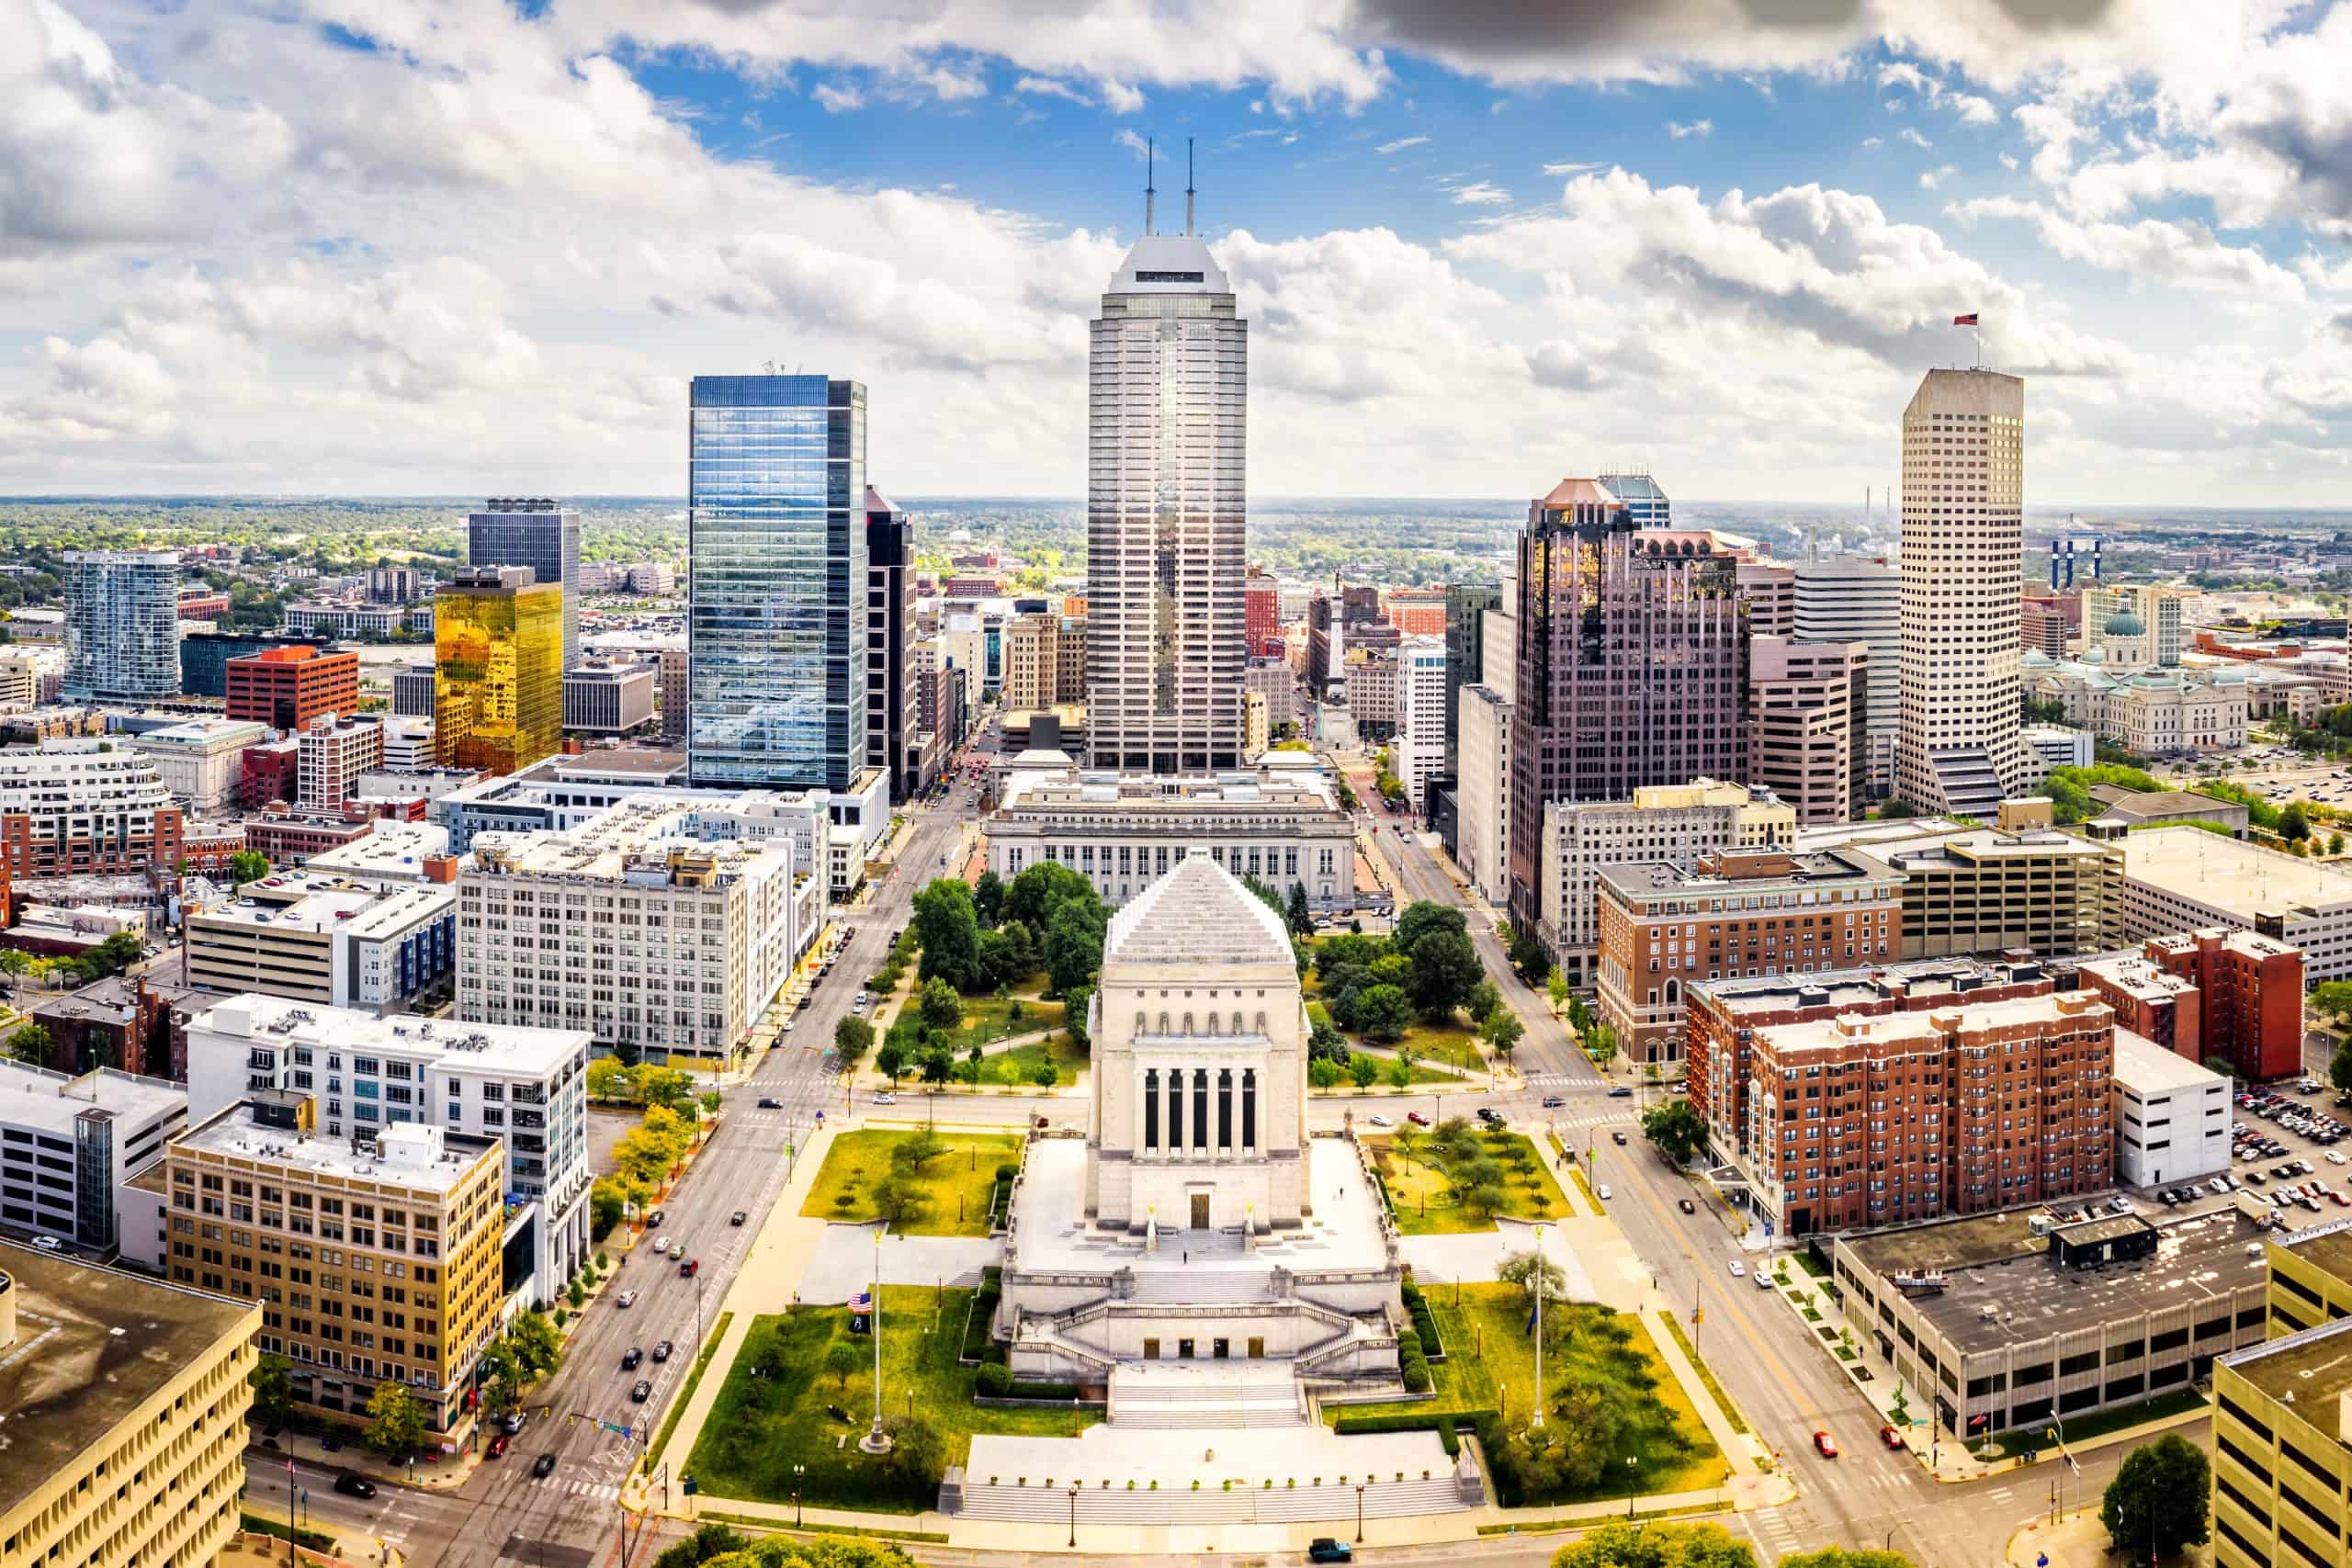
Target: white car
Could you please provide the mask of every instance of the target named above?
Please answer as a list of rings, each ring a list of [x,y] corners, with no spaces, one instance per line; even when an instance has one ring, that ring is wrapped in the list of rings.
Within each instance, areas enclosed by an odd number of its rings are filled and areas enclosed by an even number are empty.
[[[622,1291],[616,1300],[616,1304],[619,1308],[626,1309],[631,1307],[637,1298],[638,1293],[634,1289]]]
[[[873,1096],[871,1103],[883,1106],[893,1105],[897,1103],[895,1094],[888,1091],[879,1091]]]
[[[48,1251],[62,1251],[62,1244],[56,1236],[46,1235],[36,1235],[33,1245],[39,1249]]]
[[[1744,1263],[1736,1258],[1729,1263],[1729,1270],[1732,1277],[1742,1278],[1746,1277],[1747,1270]]]
[[[665,1236],[656,1237],[652,1244],[652,1248],[657,1256],[666,1256],[670,1249],[671,1244],[670,1239]]]
[[[1600,1184],[1594,1190],[1599,1200],[1605,1201],[1611,1200],[1613,1196],[1611,1187],[1606,1184]]]
[[[1374,1113],[1368,1118],[1368,1122],[1371,1126],[1381,1128],[1394,1127],[1394,1120],[1385,1114]]]
[[[2324,1157],[2329,1163],[2340,1166],[2347,1164],[2347,1156],[2337,1151],[2331,1149],[2325,1152]]]
[[[1774,1282],[1771,1276],[1760,1266],[1754,1273],[1753,1281],[1757,1288],[1769,1291],[1772,1289]]]

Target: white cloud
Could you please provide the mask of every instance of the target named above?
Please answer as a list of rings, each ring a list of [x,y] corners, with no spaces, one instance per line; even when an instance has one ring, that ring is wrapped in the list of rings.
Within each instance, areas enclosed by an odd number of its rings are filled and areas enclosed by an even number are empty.
[[[1451,187],[1452,200],[1458,205],[1508,205],[1511,199],[1510,191],[1482,179]]]
[[[1425,135],[1416,135],[1389,141],[1379,144],[1374,149],[1377,154],[1385,156],[1403,150],[1430,143],[1430,138]]]
[[[1862,139],[1860,145],[1865,148],[1875,148],[1883,145],[1883,139],[1878,136],[1872,135]]]
[[[2065,260],[2199,290],[2284,301],[2300,301],[2305,298],[2304,276],[2267,260],[2256,249],[2222,244],[2207,227],[2192,221],[2144,220],[2133,224],[2080,221],[2040,204],[2004,197],[1978,198],[1947,207],[1947,213],[1967,224],[1984,218],[2032,222],[2044,244]]]
[[[1958,172],[1954,165],[1947,164],[1921,173],[1917,177],[1917,186],[1924,190],[1935,190],[1946,180]]]
[[[1906,126],[1897,133],[1897,140],[1924,150],[1932,148],[1933,142],[1915,128]]]
[[[2005,169],[2013,173],[2018,171],[2020,165],[2017,158],[2008,152],[2003,152],[1999,155],[1999,161]]]
[[[848,112],[863,107],[866,100],[864,91],[854,84],[827,82],[817,85],[813,90],[813,97],[830,113]]]
[[[1702,118],[1691,122],[1682,123],[1669,121],[1666,123],[1665,129],[1671,139],[1679,140],[1693,137],[1705,137],[1711,135],[1713,129],[1712,118]]]
[[[1113,79],[1101,79],[1100,85],[1105,106],[1114,113],[1126,114],[1140,112],[1146,102],[1146,96],[1140,90],[1126,83]]]
[[[1057,79],[1023,75],[1013,84],[1013,92],[1023,95],[1057,97],[1077,105],[1091,107],[1093,100],[1081,89]]]
[[[1885,99],[1882,105],[1883,111],[1891,115],[1902,113],[1907,106],[1904,98],[1897,96]]]
[[[1562,176],[1600,169],[1607,165],[1600,163],[1547,163],[1542,165],[1542,173],[1547,176]]]
[[[1111,139],[1114,143],[1128,150],[1138,160],[1147,159],[1151,151],[1150,144],[1145,137],[1131,130],[1123,128],[1114,133]]]

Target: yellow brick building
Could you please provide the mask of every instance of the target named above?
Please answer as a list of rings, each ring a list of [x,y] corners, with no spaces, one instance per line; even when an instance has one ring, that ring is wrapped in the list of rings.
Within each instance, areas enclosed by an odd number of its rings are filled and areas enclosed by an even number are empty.
[[[2352,1520],[2352,1220],[2275,1235],[2268,1251],[2269,1340],[2214,1362],[2212,1543],[2216,1568],[2344,1568],[2352,1562],[2346,1520]]]
[[[209,1562],[236,1530],[259,1307],[0,1241],[0,1564],[116,1565]]]
[[[371,1145],[311,1134],[312,1100],[292,1091],[270,1091],[228,1108],[169,1145],[162,1160],[170,1275],[175,1281],[260,1301],[259,1349],[288,1357],[297,1401],[318,1411],[364,1423],[368,1402],[380,1382],[401,1382],[424,1404],[431,1428],[450,1442],[462,1442],[474,1423],[467,1400],[474,1361],[496,1332],[503,1298],[503,1149],[500,1143],[406,1121],[386,1127]]]
[[[561,585],[526,581],[528,568],[463,568],[440,590],[435,604],[435,750],[439,766],[479,768],[499,774],[514,773],[557,751],[562,739],[563,609]]]

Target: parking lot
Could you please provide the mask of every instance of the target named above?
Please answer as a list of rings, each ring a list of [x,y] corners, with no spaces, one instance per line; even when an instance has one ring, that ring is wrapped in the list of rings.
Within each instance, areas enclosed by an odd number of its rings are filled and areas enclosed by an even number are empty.
[[[2227,1172],[2132,1193],[2132,1201],[2159,1219],[2238,1206],[2244,1195],[2267,1205],[2281,1224],[2292,1228],[2352,1215],[2352,1108],[2338,1107],[2332,1090],[2315,1078],[2267,1086],[2242,1086],[2234,1105],[2231,1166]]]

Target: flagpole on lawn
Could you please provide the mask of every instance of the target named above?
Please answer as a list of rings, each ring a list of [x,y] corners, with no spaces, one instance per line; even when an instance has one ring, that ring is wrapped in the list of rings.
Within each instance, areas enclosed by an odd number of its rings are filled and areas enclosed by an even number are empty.
[[[860,1444],[862,1450],[871,1454],[887,1453],[892,1446],[892,1440],[882,1427],[881,1315],[879,1286],[879,1254],[882,1236],[882,1227],[877,1224],[873,1235],[874,1246],[871,1294],[869,1304],[869,1325],[874,1343],[875,1359],[875,1412],[872,1428]]]

